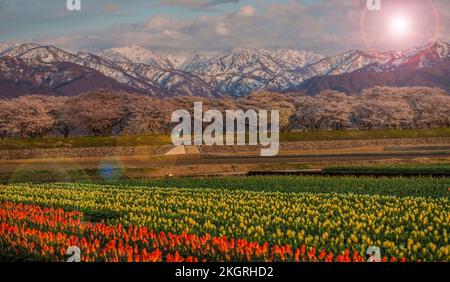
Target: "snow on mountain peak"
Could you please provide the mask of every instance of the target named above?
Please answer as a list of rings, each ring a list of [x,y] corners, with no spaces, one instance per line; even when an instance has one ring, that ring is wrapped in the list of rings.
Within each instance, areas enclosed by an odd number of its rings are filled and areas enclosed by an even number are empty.
[[[384,71],[394,71],[400,68],[407,69],[422,68],[434,65],[439,63],[446,59],[450,58],[449,44],[442,42],[433,42],[426,45],[402,51],[390,52],[391,56],[390,60],[389,60],[371,68],[370,70],[379,72]]]
[[[0,56],[2,56],[2,53],[5,52],[10,49],[17,46],[17,45],[12,44],[8,43],[1,43],[0,41]]]
[[[131,46],[121,47],[109,49],[102,53],[102,55],[110,59],[121,62],[125,62],[140,63],[150,65],[154,65],[158,66],[163,69],[171,69],[175,68],[175,67],[170,60],[162,55],[151,50],[137,45],[133,45]]]
[[[428,49],[435,53],[440,59],[444,59],[450,57],[450,46],[448,43],[444,42],[437,41],[429,44]]]
[[[324,56],[310,52],[302,50],[288,49],[266,49],[267,52],[277,59],[284,62],[286,64],[296,68],[303,67],[307,65],[312,64],[324,58]]]
[[[41,47],[40,45],[33,43],[27,43],[25,44],[15,45],[8,48],[4,50],[3,51],[1,54],[2,56],[6,56],[15,57],[19,56],[24,53],[30,50]]]
[[[134,45],[109,49],[97,55],[89,52],[79,52],[75,54],[50,46],[42,46],[34,43],[11,46],[0,44],[0,57],[6,56],[23,60],[23,64],[54,63],[71,63],[92,69],[127,86],[142,92],[171,94],[214,96],[224,93],[233,96],[244,96],[261,89],[268,89],[276,91],[284,91],[298,87],[307,79],[320,76],[337,75],[358,72],[392,72],[398,70],[411,70],[437,65],[450,57],[449,44],[442,42],[434,42],[424,46],[403,51],[384,52],[353,50],[334,56],[326,57],[307,51],[291,49],[234,48],[227,51],[180,51],[158,52],[139,46]]]

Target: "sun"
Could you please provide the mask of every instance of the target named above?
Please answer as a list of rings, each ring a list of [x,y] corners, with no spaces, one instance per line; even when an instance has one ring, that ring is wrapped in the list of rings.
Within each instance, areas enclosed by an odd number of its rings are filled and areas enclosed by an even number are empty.
[[[397,15],[392,18],[390,23],[390,27],[393,34],[397,36],[404,36],[409,34],[410,28],[410,21],[406,16],[402,15]]]

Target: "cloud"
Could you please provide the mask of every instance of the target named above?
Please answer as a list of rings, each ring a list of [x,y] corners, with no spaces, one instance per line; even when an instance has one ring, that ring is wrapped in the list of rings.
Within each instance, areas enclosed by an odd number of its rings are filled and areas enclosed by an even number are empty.
[[[238,16],[252,16],[254,15],[256,11],[254,7],[249,5],[245,6],[243,6],[237,13]]]
[[[102,10],[107,13],[116,13],[120,11],[121,11],[121,7],[117,5],[109,4],[111,5],[108,5],[104,6]]]
[[[147,21],[145,25],[148,28],[153,30],[157,30],[165,27],[170,25],[171,23],[170,19],[166,16],[162,15],[156,15]]]
[[[229,31],[225,24],[226,23],[220,22],[218,22],[216,26],[216,27],[215,31],[216,29],[217,34],[224,36],[224,35],[228,35],[229,33]]]
[[[449,20],[450,0],[434,0],[439,9],[441,26],[439,37],[434,38],[434,16],[427,5],[428,1],[418,0],[383,0],[383,11],[374,13],[367,12],[366,1],[358,0],[308,0],[258,1],[257,10],[254,1],[225,0],[221,1],[191,0],[160,0],[166,7],[155,7],[150,16],[141,18],[131,23],[116,23],[102,28],[98,27],[87,30],[66,32],[63,37],[37,35],[42,42],[50,44],[53,40],[62,48],[100,49],[128,45],[132,42],[146,47],[165,50],[172,49],[202,49],[211,50],[241,47],[270,48],[290,48],[308,50],[328,55],[336,54],[352,49],[375,49],[380,50],[403,49],[421,45],[430,40],[450,40],[450,27]],[[407,3],[406,7],[414,19],[416,32],[408,40],[400,41],[388,37],[385,23],[391,12],[401,8],[401,3]],[[238,5],[212,11],[209,7],[223,3],[238,3]],[[369,43],[364,42],[361,32],[361,17],[366,12],[364,27]],[[179,16],[181,12],[166,5],[178,6],[184,9],[194,9],[183,16]],[[14,27],[4,27],[5,32]]]
[[[223,4],[233,3],[235,4],[241,1],[239,0],[161,0],[159,4],[166,5],[179,6],[183,7],[194,8],[203,8],[215,6]]]

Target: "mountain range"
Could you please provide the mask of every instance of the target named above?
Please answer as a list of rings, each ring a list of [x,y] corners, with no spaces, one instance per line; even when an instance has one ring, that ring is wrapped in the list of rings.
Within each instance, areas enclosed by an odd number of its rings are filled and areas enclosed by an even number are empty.
[[[314,96],[327,88],[353,94],[359,93],[363,89],[375,86],[423,86],[440,87],[450,91],[450,61],[449,44],[444,42],[433,42],[423,46],[403,51],[382,52],[353,50],[334,56],[324,56],[307,51],[288,49],[268,49],[238,48],[220,52],[208,52],[202,51],[162,53],[139,46],[112,48],[99,53],[85,52],[69,52],[53,46],[44,46],[33,43],[9,46],[0,43],[0,98],[32,94],[59,95],[69,96],[100,89],[105,89],[163,97],[182,96],[218,97],[226,95],[234,97],[243,97],[259,90],[268,90],[278,92],[303,92]]]

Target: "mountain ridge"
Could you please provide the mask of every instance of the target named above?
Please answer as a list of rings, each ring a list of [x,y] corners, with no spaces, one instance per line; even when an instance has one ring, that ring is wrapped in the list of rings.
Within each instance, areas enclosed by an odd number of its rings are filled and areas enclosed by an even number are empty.
[[[402,51],[390,51],[386,52],[351,50],[335,56],[327,57],[307,51],[291,49],[237,48],[222,52],[210,52],[164,53],[151,50],[141,46],[134,45],[109,49],[100,53],[82,52],[72,53],[53,46],[45,46],[34,43],[8,46],[1,43],[4,49],[0,51],[0,59],[13,58],[23,60],[14,67],[20,67],[23,72],[37,74],[40,68],[35,67],[42,63],[51,65],[41,69],[41,76],[54,76],[58,78],[82,73],[105,80],[105,82],[89,81],[93,88],[98,89],[99,85],[109,86],[115,89],[127,89],[135,92],[158,97],[185,96],[218,97],[223,96],[244,97],[258,90],[268,90],[280,92],[301,91],[314,95],[325,89],[340,90],[349,93],[354,93],[367,85],[394,86],[434,86],[449,89],[446,82],[450,53],[450,45],[445,42],[432,42],[422,46]],[[4,63],[0,67],[0,71],[3,75],[3,85],[7,84],[9,90],[17,79],[6,72],[17,73]],[[65,63],[72,67],[63,69],[57,67]],[[406,79],[402,72],[416,78]],[[42,85],[42,89],[48,89],[48,85]],[[90,87],[78,87],[88,91]]]

